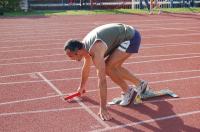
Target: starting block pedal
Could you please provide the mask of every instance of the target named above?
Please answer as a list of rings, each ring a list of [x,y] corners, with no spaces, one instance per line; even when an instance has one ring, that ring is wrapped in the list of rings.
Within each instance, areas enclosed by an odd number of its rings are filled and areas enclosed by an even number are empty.
[[[168,89],[162,89],[164,90],[157,91],[149,90],[142,94],[141,93],[141,98],[144,99],[146,99],[156,97],[163,96],[167,95],[173,97],[173,98],[177,98],[179,96],[172,91]]]
[[[134,104],[138,104],[142,103],[142,100],[145,100],[150,98],[163,96],[167,95],[171,97],[176,98],[179,96],[172,91],[168,89],[162,89],[164,90],[156,91],[150,90],[144,92],[146,93],[140,94],[142,95],[136,97],[134,101]],[[113,98],[112,101],[108,102],[108,105],[119,105],[122,99],[122,97],[115,97],[117,98]]]

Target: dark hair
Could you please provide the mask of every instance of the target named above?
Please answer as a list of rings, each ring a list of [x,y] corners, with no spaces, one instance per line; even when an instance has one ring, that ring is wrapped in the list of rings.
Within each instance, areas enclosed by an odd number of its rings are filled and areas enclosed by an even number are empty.
[[[68,49],[73,52],[77,52],[75,51],[79,50],[83,48],[83,43],[79,42],[81,41],[75,40],[69,40],[65,43],[64,48],[65,51]]]

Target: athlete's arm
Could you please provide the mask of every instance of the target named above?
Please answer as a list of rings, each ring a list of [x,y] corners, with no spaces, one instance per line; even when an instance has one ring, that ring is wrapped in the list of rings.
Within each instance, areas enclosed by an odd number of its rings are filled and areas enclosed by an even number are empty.
[[[89,56],[84,58],[84,62],[81,73],[81,80],[80,85],[78,89],[78,92],[83,93],[83,90],[85,90],[85,86],[89,76],[91,63],[91,57]]]
[[[96,42],[92,48],[91,51],[93,58],[92,57],[95,66],[96,66],[97,73],[98,79],[98,86],[100,90],[100,108],[99,115],[102,120],[110,120],[111,118],[111,117],[107,111],[106,105],[107,103],[107,90],[106,73],[106,65],[104,59],[104,55],[107,48],[102,42]]]

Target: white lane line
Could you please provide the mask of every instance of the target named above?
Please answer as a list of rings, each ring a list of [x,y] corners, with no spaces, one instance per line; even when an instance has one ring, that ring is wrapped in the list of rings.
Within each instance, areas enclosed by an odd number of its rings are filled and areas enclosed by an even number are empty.
[[[175,118],[183,117],[193,115],[200,114],[200,110],[196,111],[192,111],[183,113],[174,114],[166,116],[164,116],[160,117],[147,120],[140,121],[132,123],[121,125],[117,125],[112,127],[101,129],[99,129],[92,131],[89,132],[102,132],[111,130],[114,131],[115,129],[124,128],[130,126],[134,126],[146,124],[153,123],[153,122],[167,120]]]
[[[71,60],[65,59],[63,60],[49,61],[40,61],[26,62],[12,63],[8,63],[0,64],[0,66],[11,65],[20,65],[35,64],[50,63],[54,63],[69,62],[76,62],[75,60]],[[148,55],[144,56],[140,55],[142,56],[131,56],[129,59],[129,60],[133,58],[135,59],[138,58],[143,58],[158,57],[165,57],[176,56],[180,56],[195,55],[199,55],[200,53],[186,53],[182,54],[173,54],[159,55],[152,55],[146,56]],[[44,56],[39,56],[42,57],[46,57]],[[27,57],[30,58],[34,58],[32,57]],[[62,56],[64,56],[63,53]],[[51,56],[53,56],[52,54]]]
[[[4,66],[15,65],[25,65],[34,64],[38,64],[51,63],[57,63],[68,62],[72,62],[72,60],[69,60],[65,59],[63,60],[49,61],[42,61],[28,62],[14,63],[10,63],[0,64],[0,66]],[[75,62],[75,61],[74,60],[74,62]]]
[[[94,118],[102,125],[106,128],[109,128],[110,127],[106,122],[101,120],[99,116],[94,113],[91,109],[79,100],[76,98],[75,98],[78,103],[92,116]]]
[[[4,49],[5,51],[5,49],[14,48],[22,48],[29,47],[30,49],[30,47],[45,46],[50,46],[54,45],[52,46],[58,45],[63,46],[63,44],[61,43],[55,43],[53,44],[42,44],[28,45],[22,45],[18,46],[20,45],[15,46],[15,45],[10,46],[0,47],[0,49]],[[156,46],[167,45],[180,44],[184,44],[193,43],[191,44],[195,43],[199,44],[199,42],[189,41],[185,41],[183,42],[179,43],[181,42],[176,43],[178,42],[174,42],[168,43],[170,42],[166,43],[158,44],[152,44],[144,43],[141,45],[146,46]]]
[[[177,37],[184,36],[191,36],[195,35],[193,36],[200,35],[200,33],[190,33],[186,34],[177,34],[163,35],[157,35],[155,36],[154,34],[155,38],[163,38],[172,37],[176,37],[179,36]],[[144,38],[153,38],[153,36],[151,35],[147,36],[142,37]]]
[[[200,43],[198,42],[192,42],[188,43],[185,42],[181,43],[168,43],[155,45],[155,44],[142,45],[141,49],[151,48],[155,48],[170,47],[174,47],[184,45],[188,46],[193,45],[198,45],[196,46],[200,45]],[[25,49],[27,50],[22,49],[6,50],[4,50],[0,51],[0,53],[15,52],[20,52],[35,51],[42,51],[57,50],[63,50],[63,48],[50,48],[46,49],[48,48],[42,49],[37,48],[35,49],[31,48],[29,49]]]
[[[199,58],[200,56],[192,56],[188,57],[178,57],[166,59],[155,59],[143,61],[129,62],[123,63],[127,65],[128,64],[135,64],[144,63],[148,63],[162,61],[168,61],[177,60],[188,59],[195,58]],[[51,63],[61,63],[71,61],[69,60],[62,60],[58,61],[48,61],[36,62],[32,62],[18,63],[12,63],[4,64],[0,64],[0,66],[4,66],[15,65],[23,65],[32,64],[36,64]],[[71,69],[75,69],[73,68],[68,68]],[[81,69],[81,67],[78,68]],[[0,76],[0,77],[4,77],[2,76]]]
[[[80,67],[76,68],[72,68],[60,69],[51,70],[43,71],[36,71],[42,73],[54,72],[67,71],[74,70],[78,70],[82,68]],[[8,77],[21,76],[32,74],[37,73],[35,72],[29,72],[25,73],[13,74],[8,75],[0,76],[0,78]]]
[[[0,51],[0,53],[14,52],[21,52],[34,51],[45,51],[58,50],[62,50],[64,49],[62,48],[52,48],[40,49],[42,48],[38,49],[40,48],[34,49],[30,49],[32,48],[25,50],[24,49],[16,50],[8,50]],[[65,51],[63,51],[63,52],[64,52]]]
[[[53,98],[60,97],[60,95],[54,95],[50,96],[47,96],[35,98],[26,99],[20,100],[11,101],[7,102],[0,103],[0,106],[3,105],[13,104],[26,102],[33,101],[42,100],[49,99]]]
[[[39,28],[40,30],[41,31],[46,30],[47,27],[49,30],[64,31],[64,29],[62,28],[58,28],[58,26],[60,27],[61,25],[67,27],[65,26],[70,26],[65,24],[54,25],[54,26],[48,24],[44,26],[39,25],[39,26],[37,25],[17,26],[15,24],[14,29],[16,29],[20,28],[20,30],[28,30],[35,29]],[[134,26],[146,27],[146,26],[150,27],[148,26],[154,26],[154,27],[158,26],[162,26],[164,24],[160,23],[141,23],[139,24],[135,24]],[[192,25],[193,25],[190,20],[190,22],[166,22],[165,20],[165,25],[176,25],[174,26],[182,24],[187,25],[187,24]],[[1,29],[2,32],[8,33],[10,32],[4,32],[8,30],[4,30],[6,29],[13,28],[12,26],[9,27],[3,26]],[[73,29],[75,30],[78,29],[80,28],[75,28],[71,27],[70,29],[72,30]],[[124,20],[123,22],[130,22],[132,21],[128,21]],[[98,25],[100,25],[104,23],[100,22]],[[84,29],[92,28],[88,26],[86,26],[88,27]],[[197,24],[200,22],[195,22],[195,24]],[[96,26],[96,25],[92,25],[92,27]],[[159,21],[158,19],[157,22]],[[17,33],[19,33],[18,31]],[[73,25],[74,27],[74,24]]]
[[[186,31],[199,32],[198,28],[200,28],[200,27],[191,27],[184,29],[186,28],[180,28],[166,27],[160,26],[159,28],[157,25],[156,29],[157,28],[161,30],[175,30]],[[191,28],[192,28],[192,29],[191,30]],[[194,29],[193,30],[193,28],[194,28]],[[197,30],[194,30],[195,29]]]
[[[12,104],[24,102],[31,101],[40,100],[52,98],[58,97],[60,95],[56,95],[52,96],[49,96],[37,98],[29,99],[19,100],[7,102],[0,103],[0,107],[2,105]],[[179,78],[168,80],[156,81],[152,81],[148,83],[150,84],[163,83],[167,82],[178,81],[192,79],[200,78],[200,76],[196,76],[196,77],[183,78]],[[95,90],[88,90],[87,93],[96,92],[99,90],[97,89],[93,89]],[[113,89],[117,89],[120,87],[116,86],[114,87],[110,87],[108,88],[109,90]],[[67,94],[62,94],[65,95],[69,95]]]
[[[16,24],[18,25],[14,24],[7,24],[6,22],[6,25],[2,26],[1,30],[2,29],[7,29],[12,28],[13,30],[13,27],[23,29],[23,28],[27,29],[25,28],[30,28],[32,29],[44,27],[44,28],[51,27],[50,29],[53,28],[53,29],[57,29],[57,27],[64,26],[71,26],[69,27],[75,26],[75,28],[72,29],[81,29],[76,27],[81,26],[80,25],[80,23],[74,23],[73,21],[73,24],[65,23],[58,24],[52,23],[51,24],[48,22],[43,22],[39,24],[40,25],[33,23],[35,24],[31,23],[32,24],[27,23],[26,25],[22,24],[23,25]],[[148,22],[163,22],[164,20],[165,24],[179,24],[177,25],[183,24],[188,24],[192,25],[191,22],[191,20],[185,19],[169,19],[165,18],[167,19],[161,19],[143,20],[131,21],[123,20],[123,22],[129,23],[131,22],[138,23],[139,21],[140,25],[164,25],[160,23],[145,23]],[[94,26],[99,25],[101,25],[105,23],[106,22],[100,21],[96,22],[98,23],[94,23]],[[81,23],[83,24],[88,27],[89,29],[89,27],[88,23]],[[120,21],[115,21],[118,22]],[[181,21],[179,22],[176,21]],[[184,23],[183,22],[184,20]]]
[[[11,48],[26,48],[37,47],[40,46],[38,47],[43,46],[48,46],[46,47],[51,46],[55,46],[60,45],[58,46],[63,46],[63,43],[57,43],[51,44],[47,43],[49,44],[41,44],[27,45],[29,44],[23,45],[17,45],[5,46],[1,46],[0,49],[4,49],[3,50]]]
[[[189,57],[178,57],[167,59],[157,59],[156,61],[156,59],[145,61],[131,62],[123,63],[126,64],[133,64],[146,63],[156,62],[161,61],[168,61],[177,60],[188,59],[195,58],[199,58],[200,56],[193,56]]]
[[[37,74],[51,87],[59,96],[63,96],[62,92],[53,84],[47,79],[45,79],[47,78],[43,76],[45,75],[42,75],[39,71]]]
[[[19,33],[20,32],[13,34],[15,33],[11,34],[8,34],[4,33],[3,35],[10,38],[9,40],[17,41],[15,40],[19,39],[23,39],[25,35],[26,37],[26,39],[30,39],[34,38],[31,36],[35,35],[33,36],[37,39],[49,38],[47,37],[52,38],[59,37],[61,38],[66,37],[66,30],[57,30],[58,32],[55,31],[49,34],[50,33],[42,33],[40,29],[40,33],[34,34],[36,33],[27,32],[26,35],[23,31],[23,34]],[[149,28],[147,27],[140,27],[138,24],[137,27],[141,33],[144,33],[146,30],[147,32],[150,31],[154,32],[155,31],[160,31],[165,30],[163,31],[169,30],[173,30],[173,31],[175,30],[180,31],[178,30],[185,31],[190,31],[198,33],[200,32],[197,30],[189,30],[191,29],[188,29],[192,27],[186,28],[171,28],[173,27],[168,28],[164,27],[160,27],[160,25],[155,27],[154,29],[143,29],[145,28]],[[86,31],[82,31],[82,32],[79,31],[78,33],[81,34],[86,34]],[[77,35],[77,33],[73,33],[69,34],[72,35]],[[2,38],[5,38],[3,36],[2,36]],[[3,42],[4,39],[3,39],[2,39]],[[156,25],[158,24],[153,24]],[[197,26],[196,28],[198,28]]]
[[[86,111],[94,118],[103,126],[106,128],[110,128],[108,127],[110,126],[103,121],[89,108],[83,103],[76,98],[75,97],[76,100],[84,109]],[[38,73],[39,76],[49,85],[50,85],[50,86],[59,96],[63,96],[64,94],[52,83],[47,79],[46,80],[46,76],[45,78],[41,73]]]
[[[49,41],[47,42],[52,41],[52,42],[54,41],[58,41],[56,42],[60,41],[58,42],[65,41],[66,41],[66,38],[41,38],[43,39],[39,38],[41,39],[30,39],[21,41],[17,40],[1,40],[2,43],[13,42],[11,43],[20,42],[24,42],[22,43],[29,42],[39,42],[37,41],[41,42],[44,42]],[[180,37],[189,36],[195,36],[200,35],[200,33],[188,33],[186,34],[178,34],[164,35],[149,36],[143,36],[143,39],[152,38],[166,38],[171,37],[182,36]]]
[[[188,77],[176,79],[171,79],[167,80],[155,81],[149,83],[151,84],[162,83],[176,81],[184,80],[193,79],[200,78],[200,76],[191,76],[193,77]]]
[[[64,108],[50,109],[39,110],[31,111],[17,112],[5,113],[1,113],[0,116],[6,116],[17,115],[32,114],[42,113],[55,112],[65,111],[74,110],[81,110],[85,108],[81,107],[72,107],[70,108]],[[95,107],[95,108],[98,106],[91,106],[91,108]]]
[[[147,73],[141,73],[139,74],[140,73],[136,74],[138,73],[134,74],[138,76],[145,75],[156,75],[160,74],[158,75],[165,74],[173,74],[182,73],[195,72],[199,72],[200,70],[184,70],[186,71],[181,71],[167,72],[161,72]],[[0,83],[0,85],[9,85],[14,84],[29,83],[40,83],[45,81],[43,80],[38,80],[36,81],[22,81],[12,82]],[[75,77],[77,78],[67,78],[53,79],[48,81],[65,81],[76,80],[80,80],[80,77]],[[94,76],[90,76],[89,79],[95,79],[98,77]]]
[[[134,64],[149,63],[153,62],[166,61],[177,60],[188,59],[195,58],[199,58],[200,56],[191,56],[189,57],[179,57],[167,59],[156,59],[145,61],[130,62],[124,63],[126,65]],[[30,72],[26,73],[16,74],[8,75],[0,76],[0,78],[8,77],[19,76],[29,74],[34,73],[36,72]],[[83,67],[79,67],[75,68],[70,68],[62,69],[63,70],[68,71],[75,70],[79,70]],[[60,69],[56,70],[51,70],[51,72],[61,71],[61,69]],[[40,71],[40,73],[43,73],[48,71]],[[94,66],[91,66],[91,68],[94,68]],[[38,70],[37,72],[39,72]]]
[[[0,116],[4,116],[19,115],[31,114],[42,113],[54,112],[65,111],[73,110],[82,109],[86,109],[83,107],[72,107],[70,108],[62,108],[52,109],[36,110],[30,111],[18,112],[2,113],[1,112]],[[187,100],[196,100],[200,99],[200,96],[193,96],[189,97],[183,97],[172,99],[160,99],[149,101],[145,101],[142,103],[154,103],[167,102],[165,101],[170,102],[178,101]],[[95,105],[91,105],[93,106],[88,106],[88,108],[99,108],[99,106]],[[108,105],[108,107],[112,107],[110,106]]]
[[[51,57],[60,56],[64,56],[64,54],[50,54],[52,55],[48,55],[34,56],[24,57],[20,57],[10,58],[0,59],[0,61],[9,61],[16,60],[25,59],[38,58]]]
[[[141,49],[146,49],[155,48],[170,47],[174,47],[182,45],[186,45],[188,46],[193,45],[197,46],[200,45],[200,44],[199,42],[195,42],[193,43],[187,43],[183,44],[185,43],[180,44],[180,43],[169,44],[165,43],[167,44],[161,44],[157,45],[153,44],[149,44],[141,47]],[[66,56],[63,54],[53,54],[49,55],[37,56],[23,57],[9,58],[5,59],[7,58],[3,59],[4,58],[0,59],[0,61],[8,61],[22,59],[37,58],[49,57],[62,56]],[[67,61],[71,61],[73,60],[69,60]],[[4,52],[6,52],[5,49]]]
[[[183,46],[188,46],[192,45],[199,46],[200,44],[200,43],[192,43],[188,44],[175,44],[163,45],[159,45],[149,46],[141,47],[141,49],[147,49],[156,48],[169,47]]]

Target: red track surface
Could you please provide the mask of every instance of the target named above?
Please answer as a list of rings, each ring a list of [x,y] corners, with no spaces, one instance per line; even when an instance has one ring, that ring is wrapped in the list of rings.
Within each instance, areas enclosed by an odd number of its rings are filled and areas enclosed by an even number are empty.
[[[200,82],[200,15],[198,14],[164,14],[159,16],[137,15],[107,15],[69,16],[33,17],[0,18],[0,33],[1,31],[0,41],[0,132],[20,132],[24,131],[29,132],[42,132],[44,131],[53,132],[108,131],[156,131],[175,132],[182,131],[195,132],[200,130]],[[127,60],[125,66],[141,78],[149,81],[152,88],[156,90],[169,88],[181,97],[176,99],[166,98],[157,98],[149,100],[140,105],[133,105],[128,107],[112,106],[108,108],[114,120],[104,122],[99,120],[97,115],[99,102],[96,76],[94,67],[92,68],[87,91],[82,101],[73,101],[69,103],[62,100],[58,95],[67,94],[75,92],[80,80],[80,70],[82,63],[71,61],[64,55],[63,48],[65,41],[71,38],[81,38],[89,31],[96,26],[113,22],[119,22],[128,24],[134,26],[140,30],[142,35],[142,45],[140,53]],[[108,100],[120,95],[121,90],[112,81],[108,79]]]

